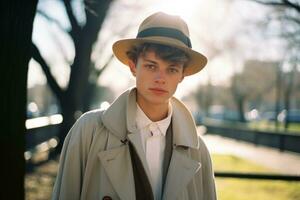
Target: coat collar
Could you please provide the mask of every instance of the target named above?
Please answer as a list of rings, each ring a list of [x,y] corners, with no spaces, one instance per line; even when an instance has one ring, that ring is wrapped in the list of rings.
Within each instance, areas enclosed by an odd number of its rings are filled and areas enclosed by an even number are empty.
[[[136,105],[136,88],[131,88],[119,96],[104,113],[102,116],[102,121],[106,128],[108,128],[114,135],[122,140],[127,139],[127,133],[133,133],[137,132],[137,128],[135,123],[137,106]],[[199,146],[195,124],[190,112],[188,110],[183,103],[174,97],[173,96],[170,100],[173,110],[172,120],[173,128],[173,138],[174,145],[178,146],[182,146],[194,148],[198,148]]]

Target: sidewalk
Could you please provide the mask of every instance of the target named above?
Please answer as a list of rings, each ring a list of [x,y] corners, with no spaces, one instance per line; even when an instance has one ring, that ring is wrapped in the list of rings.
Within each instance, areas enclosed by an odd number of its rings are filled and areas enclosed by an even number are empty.
[[[200,126],[197,131],[203,137],[206,144],[208,148],[211,153],[222,154],[229,154],[238,156],[244,158],[273,169],[285,174],[300,175],[300,154],[295,153],[291,152],[280,152],[279,150],[272,148],[260,146],[257,146],[253,144],[228,138],[223,137],[216,135],[203,135],[203,130]]]

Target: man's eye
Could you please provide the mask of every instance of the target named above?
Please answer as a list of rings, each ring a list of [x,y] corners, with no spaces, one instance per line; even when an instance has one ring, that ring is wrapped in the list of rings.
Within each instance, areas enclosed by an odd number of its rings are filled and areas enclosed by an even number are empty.
[[[153,70],[155,69],[155,65],[149,64],[145,65],[146,68]]]
[[[172,73],[178,73],[180,71],[176,68],[169,68],[169,72]]]

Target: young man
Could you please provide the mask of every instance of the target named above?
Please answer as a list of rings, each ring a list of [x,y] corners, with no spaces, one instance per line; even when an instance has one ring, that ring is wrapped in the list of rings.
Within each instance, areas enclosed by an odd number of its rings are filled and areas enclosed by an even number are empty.
[[[53,199],[115,199],[130,200],[139,199],[172,200],[176,199],[185,200],[212,200],[216,199],[215,185],[209,152],[201,138],[197,136],[195,124],[190,113],[183,103],[173,97],[177,87],[184,77],[198,72],[206,65],[207,59],[201,54],[192,50],[187,25],[181,18],[159,12],[148,17],[141,24],[136,38],[117,41],[113,46],[113,52],[120,61],[129,67],[136,80],[136,87],[128,90],[118,97],[107,110],[101,111],[97,110],[86,113],[73,126],[65,140],[61,156],[59,170],[53,193]]]

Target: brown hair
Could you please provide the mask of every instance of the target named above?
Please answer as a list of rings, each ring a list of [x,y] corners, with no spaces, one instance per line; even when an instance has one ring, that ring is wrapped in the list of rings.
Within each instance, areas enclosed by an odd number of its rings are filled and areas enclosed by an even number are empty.
[[[128,51],[126,53],[129,59],[136,63],[138,58],[140,55],[144,55],[148,51],[154,51],[158,57],[169,62],[182,63],[184,64],[184,66],[188,63],[189,59],[188,55],[183,51],[177,48],[165,45],[152,43],[143,43],[143,44],[136,46],[134,46]]]

